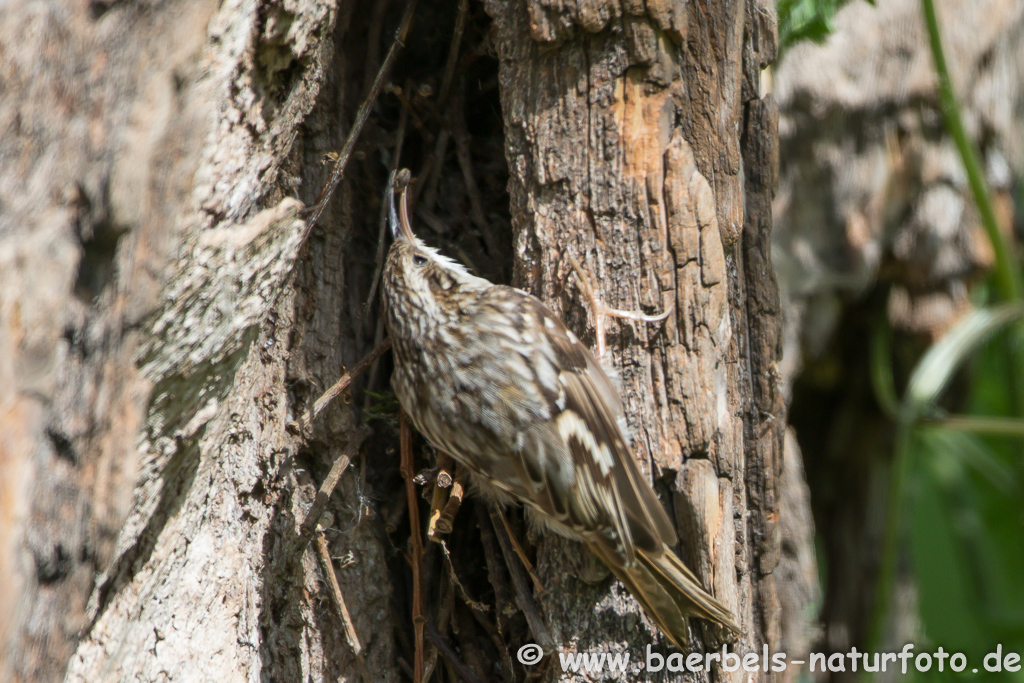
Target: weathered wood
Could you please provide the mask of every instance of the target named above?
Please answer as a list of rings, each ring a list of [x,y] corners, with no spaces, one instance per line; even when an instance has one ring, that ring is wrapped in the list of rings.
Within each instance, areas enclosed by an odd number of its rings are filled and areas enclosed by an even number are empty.
[[[517,282],[552,305],[580,333],[587,326],[580,290],[571,283],[567,254],[575,255],[599,283],[603,300],[610,306],[654,312],[676,306],[666,325],[617,322],[608,332],[612,361],[620,376],[637,455],[662,492],[670,494],[683,541],[683,557],[722,601],[735,609],[747,633],[741,648],[747,651],[779,636],[778,609],[773,573],[778,560],[778,481],[785,410],[777,394],[773,369],[778,353],[778,305],[769,254],[772,188],[776,176],[775,111],[770,99],[758,100],[759,70],[774,57],[774,19],[769,5],[757,2],[547,3],[537,0],[524,3],[487,2],[495,21],[509,166]],[[623,593],[579,582],[579,546],[552,538],[541,545],[538,570],[549,589],[542,598],[555,636],[569,649],[626,647],[635,655],[654,638],[650,624],[639,630],[636,604]]]
[[[0,540],[12,553],[0,553],[0,673],[3,680],[332,680],[357,677],[356,641],[373,677],[396,681],[400,664],[393,634],[412,633],[405,604],[394,610],[391,580],[407,581],[406,567],[374,506],[388,503],[386,464],[368,477],[366,459],[344,472],[326,508],[334,520],[323,536],[333,557],[348,555],[329,594],[298,529],[321,482],[356,430],[356,410],[339,400],[299,433],[288,428],[326,387],[374,347],[370,275],[374,269],[375,227],[378,160],[345,179],[306,243],[299,200],[310,206],[330,171],[322,157],[344,143],[347,119],[376,70],[387,3],[247,0],[141,6],[97,1],[68,8],[10,1],[0,18],[5,96],[0,103],[0,380],[4,448]],[[656,312],[675,306],[666,325],[611,322],[609,338],[639,456],[674,510],[689,565],[740,617],[748,650],[778,633],[775,588],[778,452],[782,425],[773,382],[777,305],[766,255],[774,158],[772,105],[756,98],[759,70],[774,54],[772,13],[759,3],[650,2],[642,3],[491,3],[510,171],[516,280],[554,305],[577,331],[586,332],[587,318],[565,252],[581,260],[610,306]],[[500,270],[504,222],[481,198],[501,174],[482,172],[464,78],[448,76],[460,53],[455,47],[437,79],[449,100],[434,110],[426,95],[404,93],[409,130],[444,119],[441,132],[420,141],[439,154],[424,181],[427,216],[445,207],[452,168],[467,197],[462,225],[479,233],[492,270]],[[629,647],[635,658],[654,637],[626,593],[576,582],[577,547],[547,539],[536,559],[546,591],[536,596],[557,645],[595,651]],[[516,628],[497,544],[482,531],[494,592],[494,623]],[[466,639],[460,652],[479,676],[489,672],[477,642]],[[447,606],[440,628],[481,617],[459,603]],[[342,595],[350,619],[340,624],[329,595]],[[493,626],[486,647],[515,647]],[[373,153],[385,157],[400,145],[376,138]],[[477,11],[464,5],[457,22],[480,21]],[[502,659],[502,675],[519,674],[511,658]],[[366,52],[366,84],[354,77]],[[694,635],[694,647],[717,643]]]
[[[319,580],[313,553],[297,553],[298,525],[321,477],[342,450],[354,423],[352,409],[339,404],[325,413],[309,450],[285,427],[303,406],[296,378],[327,385],[367,350],[355,343],[355,311],[336,304],[345,280],[345,216],[332,207],[323,218],[342,229],[318,231],[300,255],[301,203],[289,197],[298,171],[309,203],[323,179],[322,155],[344,141],[341,108],[351,110],[331,80],[344,74],[344,61],[332,51],[335,36],[343,34],[351,6],[311,0],[285,3],[192,1],[168,4],[7,2],[0,18],[0,51],[5,65],[0,86],[0,246],[3,284],[0,346],[14,365],[4,365],[4,432],[2,498],[4,514],[0,575],[0,679],[19,681],[86,680],[299,680],[355,674],[355,660]],[[368,665],[378,679],[395,679],[383,543],[373,524],[361,523],[361,507],[334,505],[330,546],[357,559],[337,574]],[[350,473],[339,484],[339,499],[360,499]]]

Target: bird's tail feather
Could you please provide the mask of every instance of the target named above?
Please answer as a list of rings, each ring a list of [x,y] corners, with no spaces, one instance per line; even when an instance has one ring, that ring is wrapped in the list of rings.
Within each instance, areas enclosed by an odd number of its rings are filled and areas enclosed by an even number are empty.
[[[741,630],[729,609],[705,591],[696,577],[669,548],[665,547],[661,553],[654,554],[638,550],[636,563],[629,568],[595,547],[596,552],[643,606],[648,615],[654,620],[665,635],[681,650],[686,649],[685,645],[688,632],[686,618],[691,616],[706,619],[719,624],[739,635]]]

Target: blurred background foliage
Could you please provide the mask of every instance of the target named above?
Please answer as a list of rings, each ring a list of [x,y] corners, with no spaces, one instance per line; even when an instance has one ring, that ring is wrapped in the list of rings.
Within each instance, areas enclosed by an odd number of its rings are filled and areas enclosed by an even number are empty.
[[[963,673],[930,671],[909,673],[909,680],[979,680],[1024,681],[1024,661],[1018,660],[1019,671],[990,672],[983,665],[984,657],[1001,646],[1002,654],[1024,654],[1024,325],[1024,305],[1021,298],[1022,262],[1011,225],[999,225],[976,142],[967,136],[943,52],[942,27],[930,0],[921,0],[921,22],[927,29],[938,86],[937,98],[946,134],[955,141],[975,206],[995,256],[993,269],[971,294],[975,310],[962,318],[945,336],[922,349],[912,370],[901,379],[893,369],[893,332],[883,311],[878,313],[871,359],[874,400],[895,426],[881,564],[867,639],[858,645],[871,653],[899,648],[891,633],[894,574],[902,563],[908,564],[916,585],[917,635],[914,653],[933,652],[939,647],[967,655],[968,666]],[[790,48],[802,41],[826,42],[834,28],[834,17],[848,0],[778,0],[780,59],[783,63]],[[1024,169],[1015,167],[1014,215],[1024,215],[1020,182]],[[828,582],[827,559],[821,557],[820,568],[822,585]],[[817,457],[810,449],[804,451],[805,462]]]
[[[839,9],[850,1],[848,0],[778,0],[777,4],[779,35],[779,53],[781,58],[787,48],[794,44],[804,40],[824,42],[834,29],[834,18]]]

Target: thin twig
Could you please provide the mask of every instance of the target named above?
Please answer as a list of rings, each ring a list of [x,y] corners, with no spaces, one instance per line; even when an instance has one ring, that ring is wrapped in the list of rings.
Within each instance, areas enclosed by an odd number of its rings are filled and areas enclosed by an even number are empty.
[[[507,683],[513,683],[514,679],[514,675],[512,669],[512,661],[508,651],[508,647],[501,635],[495,623],[489,620],[487,613],[474,610],[469,611],[477,623],[484,629],[494,646],[496,651],[500,654],[502,678]]]
[[[417,177],[421,179],[413,189],[413,205],[417,207],[417,211],[421,205],[429,211],[433,209],[435,202],[439,180],[443,167],[448,145],[451,135],[447,128],[442,128],[436,140],[434,149],[424,162]],[[423,192],[422,203],[420,199],[420,192]]]
[[[440,534],[449,534],[453,531],[454,518],[461,504],[465,494],[469,472],[466,468],[459,466],[456,470],[456,476],[451,488],[447,501],[439,517],[436,522],[436,531]]]
[[[393,85],[389,90],[403,105],[407,107],[413,128],[425,135],[427,134],[425,121],[421,117],[414,100],[417,94],[410,95],[409,89],[411,85],[408,85],[405,89]],[[411,84],[411,80],[406,83]],[[420,98],[421,103],[423,98]]]
[[[353,380],[362,373],[377,359],[392,346],[389,337],[379,343],[371,352],[357,363],[349,372],[344,375],[316,401],[311,409],[303,414],[299,419],[289,424],[287,429],[303,434],[324,409],[339,395],[346,390]]]
[[[531,579],[537,591],[542,594],[545,592],[543,585],[533,571],[533,566],[526,555],[525,551],[519,543],[503,511],[495,505],[490,511],[493,516],[496,512],[498,518],[501,522],[504,533],[498,532],[499,542],[504,542],[506,539],[522,563],[522,565]]]
[[[378,315],[375,329],[374,340],[375,348],[385,341],[385,327],[383,315]],[[373,359],[370,365],[367,381],[365,387],[369,389],[375,386],[379,369],[380,357]],[[368,393],[364,402],[364,411],[370,406],[370,397]]]
[[[382,201],[380,214],[377,250],[375,261],[375,270],[369,294],[364,308],[369,310],[375,299],[384,263],[388,213],[389,207]],[[399,166],[409,115],[409,107],[407,101],[403,99],[396,139],[395,149],[392,156],[389,172],[396,170]]]
[[[463,180],[470,203],[470,217],[482,235],[490,231],[483,210],[483,205],[472,164],[470,146],[470,136],[465,118],[464,101],[460,91],[459,100],[452,105],[451,124],[453,128],[453,136],[456,146],[456,157],[463,175]]]
[[[322,573],[327,583],[332,603],[343,624],[347,643],[352,650],[359,666],[361,678],[368,683],[372,680],[366,668],[362,652],[362,647],[339,585],[336,574],[334,570],[327,543],[322,530],[318,528],[315,534],[315,541],[316,553]]]
[[[396,500],[393,508],[389,510],[385,519],[385,529],[387,533],[394,533],[397,529],[402,518],[406,513],[407,503],[406,498],[401,497]]]
[[[634,320],[638,322],[654,323],[663,321],[674,311],[674,303],[670,304],[666,310],[658,314],[650,315],[635,311],[627,311],[620,309],[608,307],[603,301],[584,270],[579,263],[571,254],[566,254],[581,284],[581,288],[593,311],[595,332],[596,354],[599,359],[603,358],[606,352],[605,316]]]
[[[342,474],[350,463],[353,455],[357,453],[360,447],[371,431],[365,427],[361,427],[354,432],[344,453],[336,459],[332,467],[317,493],[312,504],[300,526],[300,533],[303,549],[312,536],[327,503]]]
[[[456,144],[456,158],[462,172],[464,184],[470,203],[470,218],[479,231],[488,251],[492,254],[500,253],[502,247],[498,243],[483,211],[483,202],[476,179],[477,175],[473,167],[470,144],[471,139],[466,118],[465,105],[465,84],[463,80],[459,88],[458,97],[454,98],[450,108],[448,117],[453,130],[453,138]]]
[[[335,164],[328,182],[322,189],[305,225],[303,239],[306,238],[320,217],[341,179],[357,140],[382,89],[400,48],[404,46],[417,0],[410,0],[398,29],[395,38],[370,90],[360,107],[345,144]]]
[[[469,5],[467,0],[460,0],[459,10],[454,29],[447,62],[434,112],[437,119],[441,121],[442,126],[435,142],[433,152],[425,161],[418,175],[420,182],[413,190],[413,205],[418,208],[422,206],[429,210],[433,209],[448,143],[452,135],[445,123],[452,83],[459,56],[463,34],[467,22]],[[420,201],[422,192],[422,204]]]
[[[493,662],[490,657],[485,657],[478,646],[479,639],[476,637],[475,622],[471,615],[472,611],[460,605],[456,604],[453,616],[457,631],[462,636],[459,642],[461,655],[468,667],[485,675],[491,668]]]
[[[516,595],[516,601],[526,620],[536,642],[546,652],[551,652],[555,647],[554,641],[548,630],[531,593],[526,574],[512,547],[510,536],[505,532],[504,526],[499,523],[500,517],[496,506],[488,503],[488,508],[493,528],[510,574]]]
[[[439,530],[437,525],[445,508],[453,481],[451,473],[455,464],[450,455],[442,453],[438,455],[437,464],[438,468],[432,491],[430,512],[427,535],[430,540],[436,542],[440,541],[440,533],[450,533],[450,527],[447,531]]]
[[[427,622],[426,634],[434,644],[450,666],[455,669],[459,676],[467,683],[480,683],[479,679],[471,669],[464,663],[459,658],[457,654],[451,646],[432,623]]]
[[[441,593],[437,602],[437,616],[429,620],[439,632],[447,632],[455,602],[454,597],[455,588],[450,580],[441,583]],[[431,642],[427,654],[425,667],[424,680],[429,682],[437,665],[439,652],[437,647]]]
[[[439,543],[442,550],[442,555],[445,560],[449,575],[449,582],[459,590],[465,603],[471,607],[474,611],[489,612],[489,607],[485,604],[471,598],[466,588],[459,578],[454,566],[454,562],[446,545],[442,539]]]
[[[469,0],[459,0],[459,10],[454,29],[447,62],[438,99],[439,108],[443,111],[446,105],[459,55],[462,39],[468,16]]]
[[[362,85],[360,93],[367,93],[372,85],[371,79],[375,76],[374,72],[379,69],[380,40],[383,29],[384,19],[392,0],[378,0],[374,7],[369,24],[369,28],[367,32],[367,46]]]
[[[397,655],[396,661],[401,669],[410,679],[413,678],[413,669],[403,657]]]
[[[422,683],[424,665],[423,631],[425,620],[421,575],[423,549],[418,506],[414,481],[415,474],[412,449],[412,432],[406,416],[402,411],[400,421],[401,473],[405,482],[410,523],[410,534],[412,550],[413,596],[412,618],[414,628],[415,644],[413,683]]]
[[[481,505],[476,505],[475,509],[478,527],[489,581],[495,594],[495,618],[500,622],[505,616],[505,605],[509,604],[514,600],[513,591],[509,586],[507,578],[507,568],[503,560],[499,558],[500,550],[497,546],[493,525],[488,515],[484,513]]]

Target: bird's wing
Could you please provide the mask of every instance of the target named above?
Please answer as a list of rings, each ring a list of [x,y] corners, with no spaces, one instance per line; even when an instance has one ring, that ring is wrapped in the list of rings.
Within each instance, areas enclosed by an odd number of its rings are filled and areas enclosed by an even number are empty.
[[[628,566],[634,563],[636,548],[654,552],[676,542],[675,531],[654,492],[640,472],[624,431],[624,413],[617,390],[589,350],[539,301],[522,293],[523,328],[544,331],[542,343],[527,345],[519,353],[536,355],[526,359],[537,375],[534,383],[543,386],[550,417],[536,420],[518,452],[522,474],[528,478],[535,505],[574,532],[608,545],[608,551],[617,553]],[[549,364],[554,381],[543,381]]]

